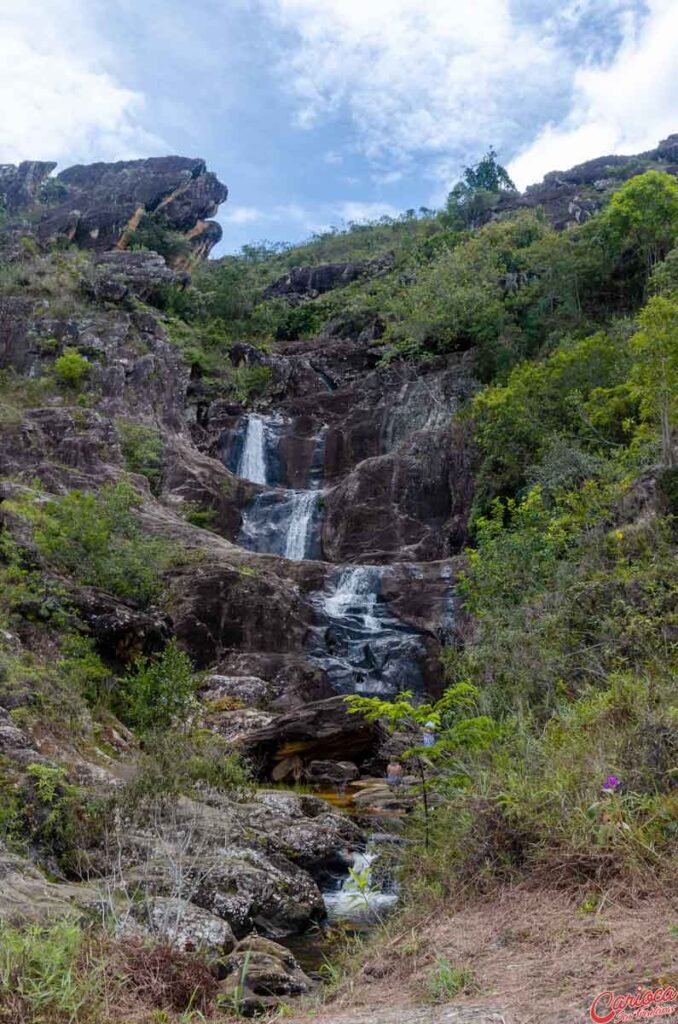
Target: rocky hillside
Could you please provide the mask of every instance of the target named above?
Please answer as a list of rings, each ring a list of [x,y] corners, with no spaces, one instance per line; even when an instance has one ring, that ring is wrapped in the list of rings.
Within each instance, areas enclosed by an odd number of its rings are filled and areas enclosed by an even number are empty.
[[[0,168],[0,916],[13,921],[103,917],[112,924],[115,952],[132,978],[134,952],[153,934],[177,971],[210,962],[201,978],[204,1005],[252,1010],[309,990],[312,983],[280,941],[305,932],[328,916],[327,892],[365,852],[365,811],[408,813],[412,858],[402,869],[405,901],[469,887],[480,892],[552,867],[561,879],[620,879],[631,866],[662,878],[671,835],[671,606],[675,503],[675,338],[678,136],[645,155],[606,158],[551,176],[521,196],[510,190],[317,237],[301,248],[259,249],[205,263],[221,231],[212,218],[228,192],[200,160],[172,157],[70,168],[52,177],[53,164]],[[606,807],[589,814],[604,779],[625,776],[618,811],[639,843],[630,854]],[[357,821],[294,785],[349,793]],[[417,710],[427,698],[435,751],[410,757],[422,736]],[[395,796],[382,779],[393,758],[404,762],[407,784]],[[423,819],[415,767],[434,794]],[[133,1013],[145,1005],[142,985],[125,990]],[[478,201],[482,223],[469,224],[467,203]],[[163,990],[157,1007],[185,1010]],[[357,715],[344,697],[365,697]]]

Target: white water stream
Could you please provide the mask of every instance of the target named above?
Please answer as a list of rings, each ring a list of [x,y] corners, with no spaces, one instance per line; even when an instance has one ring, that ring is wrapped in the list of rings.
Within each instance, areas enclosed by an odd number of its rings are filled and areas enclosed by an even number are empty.
[[[247,424],[243,447],[238,470],[238,475],[254,483],[267,484],[264,422],[262,417],[252,414],[247,417]]]
[[[294,491],[290,492],[291,498],[291,512],[288,525],[284,553],[285,557],[292,560],[303,560],[307,554],[312,521],[318,505],[318,491]]]
[[[353,857],[352,871],[336,890],[327,890],[322,893],[330,921],[340,921],[356,925],[367,925],[383,920],[396,906],[398,899],[397,887],[393,883],[388,889],[376,883],[373,874],[373,866],[379,855],[371,843],[365,852],[354,852]]]

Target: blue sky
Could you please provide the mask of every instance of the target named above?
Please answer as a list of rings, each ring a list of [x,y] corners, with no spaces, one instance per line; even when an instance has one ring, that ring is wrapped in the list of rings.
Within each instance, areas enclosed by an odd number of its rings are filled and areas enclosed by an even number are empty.
[[[231,251],[252,240],[298,240],[324,227],[440,203],[462,168],[493,143],[521,186],[540,179],[547,170],[565,167],[605,152],[636,152],[678,129],[678,5],[676,0],[331,0],[37,0],[0,0],[0,162],[54,158],[62,168],[72,163],[170,153],[203,156],[230,189],[230,199],[220,213],[225,235],[220,251]]]

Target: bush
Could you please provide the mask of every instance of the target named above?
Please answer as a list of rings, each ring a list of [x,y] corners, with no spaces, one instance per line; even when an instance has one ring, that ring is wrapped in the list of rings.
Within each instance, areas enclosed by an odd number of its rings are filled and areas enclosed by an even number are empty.
[[[236,800],[246,800],[254,790],[252,771],[239,753],[219,734],[202,728],[186,731],[171,730],[164,733],[156,732],[145,737],[142,767],[137,778],[127,786],[122,798],[123,803],[131,807],[143,808],[150,801],[170,802],[183,795],[195,796],[209,788]]]
[[[120,438],[122,452],[126,467],[131,472],[145,476],[149,481],[153,493],[158,493],[162,472],[164,447],[162,439],[158,431],[130,420],[118,419],[115,424]]]
[[[54,365],[54,371],[59,383],[76,390],[82,383],[84,379],[91,371],[91,365],[75,348],[67,347],[64,352],[56,361]]]
[[[104,486],[96,495],[73,491],[63,497],[52,499],[40,510],[31,512],[36,522],[35,539],[41,552],[55,566],[70,573],[81,582],[101,587],[119,595],[146,604],[159,594],[161,570],[169,564],[173,550],[167,541],[145,535],[134,513],[141,500],[128,482]]]
[[[190,244],[184,235],[170,229],[160,216],[150,213],[142,216],[137,227],[129,241],[129,248],[133,250],[140,249],[151,250],[161,255],[170,263],[189,256],[191,251]]]
[[[102,931],[86,927],[69,918],[45,926],[13,927],[7,922],[0,922],[0,1020],[9,1024],[119,1024],[132,1020],[166,1021],[175,1013],[203,1016],[210,1011],[218,985],[216,974],[195,955],[177,950],[166,944],[111,938]]]
[[[197,681],[189,656],[178,647],[174,639],[156,659],[139,658],[132,670],[121,683],[123,701],[120,707],[120,714],[124,721],[142,733],[158,732],[168,729],[171,725],[185,723],[194,709]]]
[[[25,779],[19,791],[20,813],[13,830],[13,838],[37,852],[47,864],[57,863],[69,877],[81,878],[86,867],[86,846],[98,833],[102,821],[99,811],[80,788],[68,782],[62,767],[38,763],[27,766]]]

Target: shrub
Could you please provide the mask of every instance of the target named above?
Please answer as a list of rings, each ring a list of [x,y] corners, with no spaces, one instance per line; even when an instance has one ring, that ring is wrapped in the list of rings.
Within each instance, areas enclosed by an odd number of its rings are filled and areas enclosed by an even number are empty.
[[[152,659],[142,658],[137,660],[133,670],[122,682],[123,702],[120,709],[121,716],[126,723],[144,733],[166,730],[173,724],[181,724],[186,722],[194,708],[197,682],[190,659],[178,646],[173,639],[158,657]]]
[[[64,771],[61,767],[39,763],[29,764],[26,770],[26,778],[20,790],[20,815],[14,831],[14,838],[22,840],[49,863],[56,863],[70,876],[81,877],[85,866],[87,844],[97,834],[102,822],[99,812],[80,788],[68,782]]]
[[[196,955],[182,952],[166,944],[127,939],[113,939],[100,930],[85,927],[74,920],[66,918],[44,926],[14,927],[0,920],[0,1020],[13,1024],[119,1024],[130,1020],[169,1021],[169,1014],[180,1013],[201,1018],[210,1011],[218,985],[216,974]]]
[[[238,401],[247,404],[254,398],[264,393],[271,380],[272,372],[271,368],[266,366],[240,366],[231,371],[228,380],[228,386]]]
[[[130,420],[118,419],[115,424],[120,438],[122,452],[126,467],[129,471],[145,476],[148,480],[154,493],[158,492],[161,479],[164,447],[162,439],[158,431]]]
[[[461,993],[468,994],[478,992],[473,972],[470,968],[454,966],[447,958],[438,955],[435,967],[426,980],[426,990],[431,1001],[436,1003],[449,1001]]]
[[[144,214],[129,241],[129,248],[133,250],[142,249],[155,251],[164,257],[169,262],[175,262],[179,259],[187,257],[191,251],[190,244],[184,235],[170,229],[160,216],[152,214]]]
[[[170,562],[173,550],[167,541],[144,534],[134,513],[141,500],[128,482],[122,481],[114,485],[106,485],[96,494],[87,494],[77,491],[51,500],[40,510],[31,512],[36,522],[35,538],[41,552],[57,567],[70,573],[81,582],[94,585],[145,604],[149,603],[159,592],[161,570]]]
[[[91,371],[91,364],[74,348],[66,347],[63,354],[57,359],[54,365],[54,371],[59,383],[76,390],[82,383],[84,379]]]
[[[238,800],[248,799],[254,788],[252,772],[247,763],[231,744],[218,734],[205,729],[194,729],[187,731],[170,730],[164,733],[156,732],[145,737],[142,766],[137,778],[126,787],[122,802],[132,807],[142,807],[150,801],[170,802],[182,795],[193,795],[208,788]]]

